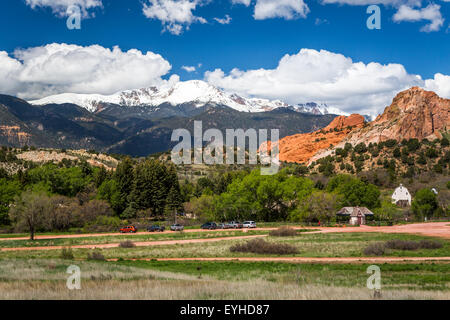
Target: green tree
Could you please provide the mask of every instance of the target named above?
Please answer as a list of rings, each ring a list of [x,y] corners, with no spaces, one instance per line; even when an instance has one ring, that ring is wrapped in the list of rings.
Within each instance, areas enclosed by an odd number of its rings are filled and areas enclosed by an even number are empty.
[[[227,215],[215,217],[215,200],[214,196],[208,195],[203,195],[198,198],[193,198],[187,205],[186,211],[187,211],[194,215],[196,219],[202,222],[211,221],[215,219],[226,221]],[[233,219],[228,219],[231,220]]]
[[[301,202],[296,210],[295,209],[289,218],[294,221],[311,222],[323,221],[328,223],[335,218],[336,213],[338,209],[338,196],[335,194],[328,193],[324,191],[315,191],[307,197]]]
[[[94,183],[97,189],[98,188],[99,188],[102,183],[108,178],[108,172],[103,165],[99,168],[97,168],[94,170],[93,177]]]
[[[18,180],[14,180],[4,179],[0,179],[0,225],[8,225],[10,222],[8,214],[9,212],[10,206],[13,202],[15,197],[21,193],[21,186]]]
[[[381,207],[377,208],[374,209],[374,220],[377,221],[392,221],[399,211],[398,207],[394,204],[393,204],[389,201],[384,201],[381,203]]]
[[[151,159],[137,165],[134,170],[134,175],[133,188],[129,198],[136,206],[137,210],[143,210],[150,209],[152,215],[159,216],[163,215],[166,207],[167,197],[173,187],[173,193],[177,193],[178,199],[181,199],[179,183],[174,166],[170,165],[166,165],[158,160]]]
[[[412,210],[416,216],[416,218],[421,220],[426,217],[427,218],[431,218],[438,207],[438,203],[436,195],[434,192],[427,188],[418,191],[416,194],[412,203]]]
[[[17,231],[28,231],[30,234],[30,239],[34,240],[36,231],[44,226],[48,213],[52,211],[50,198],[45,194],[26,191],[20,196],[15,199],[14,205],[11,209],[9,215]]]
[[[372,184],[364,182],[357,178],[347,175],[338,175],[330,180],[327,186],[327,191],[335,193],[342,196],[340,202],[341,206],[364,206],[372,209],[380,206],[380,192],[376,186]]]
[[[355,151],[356,152],[360,154],[365,153],[366,153],[368,149],[367,148],[366,144],[362,142],[358,144],[357,144],[354,149]]]
[[[112,202],[115,211],[120,214],[128,207],[129,201],[129,197],[132,191],[133,187],[134,174],[133,167],[133,163],[130,157],[126,157],[119,163],[116,170],[113,179],[116,181],[111,186],[116,194],[113,197],[114,205]]]

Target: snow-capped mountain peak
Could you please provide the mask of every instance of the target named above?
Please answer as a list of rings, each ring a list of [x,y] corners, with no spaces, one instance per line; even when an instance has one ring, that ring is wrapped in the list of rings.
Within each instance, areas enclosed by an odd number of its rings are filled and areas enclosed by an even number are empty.
[[[158,87],[151,87],[139,89],[122,91],[111,95],[87,94],[77,94],[67,93],[51,96],[38,100],[30,101],[31,104],[38,105],[71,103],[78,105],[92,112],[96,112],[102,104],[115,104],[125,107],[148,106],[157,106],[168,103],[174,106],[188,103],[193,104],[197,107],[202,107],[208,104],[214,104],[227,106],[241,112],[261,112],[270,111],[279,108],[290,108],[298,112],[318,114],[345,114],[335,108],[331,108],[324,104],[320,105],[314,103],[300,104],[293,106],[279,100],[273,100],[258,98],[246,98],[234,93],[228,93],[201,80],[189,80],[191,81],[178,82],[174,83],[168,82]]]
[[[295,111],[303,113],[308,113],[318,115],[332,114],[343,115],[348,116],[349,114],[342,111],[338,109],[333,107],[329,107],[326,103],[318,104],[314,102],[309,102],[307,103],[301,103],[296,105],[292,107]]]

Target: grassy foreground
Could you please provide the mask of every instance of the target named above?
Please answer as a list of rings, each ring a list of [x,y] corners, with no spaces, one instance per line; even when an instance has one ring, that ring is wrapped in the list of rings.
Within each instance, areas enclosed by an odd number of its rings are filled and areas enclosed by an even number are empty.
[[[366,288],[366,265],[336,265],[267,263],[217,262],[190,263],[142,262],[98,262],[28,259],[0,260],[0,299],[253,299],[371,299],[373,293]],[[421,264],[381,265],[382,287],[382,298],[387,299],[450,299],[450,264]],[[68,290],[66,286],[67,277],[66,270],[70,264],[77,264],[81,270],[81,290]]]
[[[86,256],[94,250],[88,249],[73,249],[74,260],[62,260],[60,250],[20,251],[0,251],[0,299],[215,299],[243,299],[247,300],[270,299],[372,299],[373,293],[366,286],[368,264],[248,262],[228,261],[130,261],[134,258],[231,257],[261,257],[269,255],[230,252],[230,246],[249,240],[231,239],[233,235],[243,235],[238,231],[227,231],[229,238],[216,242],[162,245],[144,247],[99,249],[105,258],[121,259],[117,261],[87,261]],[[390,250],[384,256],[450,257],[450,241],[415,235],[374,233],[344,233],[310,234],[306,232],[296,236],[284,237],[266,236],[267,241],[293,245],[299,249],[299,253],[289,256],[312,257],[364,257],[363,249],[369,245],[395,239],[413,241],[432,239],[443,243],[442,249],[421,249],[412,251]],[[401,262],[385,264],[380,263],[382,292],[382,299],[450,299],[450,262],[423,263]],[[78,265],[81,270],[81,290],[68,290],[65,284],[69,276],[66,268],[71,265]],[[151,234],[149,240],[168,240],[178,237],[189,239],[220,236],[215,233],[187,233],[183,234]],[[131,238],[119,235],[90,238],[58,239],[60,245],[69,241],[113,242]],[[26,246],[28,240],[6,240],[4,246]],[[139,240],[150,235],[135,235]]]
[[[290,244],[298,248],[299,253],[286,256],[309,257],[365,257],[363,251],[368,245],[396,239],[418,241],[432,238],[424,236],[401,234],[369,233],[345,233],[311,234],[306,232],[292,237],[267,237],[267,241]],[[230,239],[214,242],[206,242],[164,245],[129,248],[122,248],[118,247],[100,250],[107,259],[120,258],[124,259],[161,258],[179,258],[200,257],[204,258],[215,257],[242,257],[265,256],[278,256],[276,255],[257,255],[250,253],[244,253],[230,252],[230,247],[238,243],[242,243],[248,240],[232,239],[232,235],[234,231],[230,231]],[[450,257],[450,241],[443,239],[433,239],[442,243],[443,247],[439,249],[422,249],[413,251],[393,250],[386,251],[385,256],[414,257]],[[51,250],[47,251],[32,251],[0,252],[0,258],[43,258],[52,259],[60,257],[60,250]],[[75,259],[85,259],[92,249],[73,249]],[[205,238],[207,234],[211,237],[217,237],[217,233],[203,233],[194,237]],[[162,235],[155,235],[155,240],[162,240]],[[236,235],[252,235],[252,230],[248,233],[242,233]],[[179,237],[190,237],[189,232]],[[86,239],[78,239],[83,242]]]

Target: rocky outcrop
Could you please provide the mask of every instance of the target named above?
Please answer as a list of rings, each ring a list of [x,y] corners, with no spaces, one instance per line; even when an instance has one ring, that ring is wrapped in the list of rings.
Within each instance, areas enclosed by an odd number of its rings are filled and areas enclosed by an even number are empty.
[[[353,130],[363,127],[364,123],[364,117],[358,114],[353,114],[347,117],[345,116],[338,116],[326,127],[320,130],[311,133],[303,134],[297,134],[280,139],[279,144],[280,161],[290,162],[305,163],[309,161],[311,157],[315,155],[319,151],[330,147],[339,143]],[[267,145],[263,144],[260,149],[262,151],[266,150]],[[271,147],[270,141],[268,146]]]
[[[19,126],[14,126],[0,125],[0,135],[1,135],[7,138],[8,142],[19,145],[24,145],[28,143],[31,135],[23,131],[22,130]]]
[[[439,97],[436,93],[422,89],[418,87],[413,87],[409,89],[399,93],[393,100],[392,104],[384,110],[383,114],[379,115],[375,120],[364,127],[352,132],[335,147],[341,147],[347,142],[353,145],[363,142],[367,144],[371,143],[376,143],[392,139],[399,140],[415,138],[422,140],[426,138],[429,140],[433,140],[437,138],[442,138],[442,133],[448,131],[450,127],[450,100]],[[309,160],[313,161],[333,153],[333,149],[329,150],[322,150]]]

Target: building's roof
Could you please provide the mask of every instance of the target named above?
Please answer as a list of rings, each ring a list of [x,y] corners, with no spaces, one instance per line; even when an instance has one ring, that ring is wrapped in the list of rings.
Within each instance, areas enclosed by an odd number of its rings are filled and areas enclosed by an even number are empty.
[[[411,197],[411,195],[407,189],[401,183],[400,186],[395,189],[393,194],[392,195],[392,199],[397,200],[395,201],[402,200],[406,200],[410,201]]]
[[[336,213],[339,215],[344,215],[357,216],[359,211],[360,213],[364,215],[373,215],[373,211],[372,213],[368,208],[364,207],[344,207]]]

